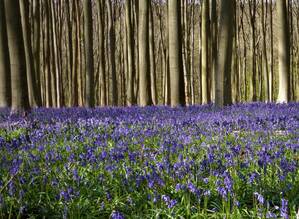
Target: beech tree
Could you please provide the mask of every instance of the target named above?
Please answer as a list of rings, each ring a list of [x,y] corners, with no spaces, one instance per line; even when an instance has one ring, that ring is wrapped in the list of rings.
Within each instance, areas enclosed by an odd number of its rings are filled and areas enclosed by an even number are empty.
[[[93,107],[94,105],[94,72],[93,51],[93,33],[92,12],[92,5],[90,0],[85,0],[83,1],[84,11],[84,35],[85,39],[84,44],[85,42],[85,46],[86,72],[86,96],[85,105],[89,107]]]
[[[12,110],[14,111],[25,110],[29,109],[29,102],[27,84],[27,78],[25,53],[24,42],[22,35],[22,31],[21,14],[20,9],[19,0],[4,0],[5,8],[5,14],[7,30],[7,37],[8,43],[10,64],[11,76],[12,101]]]
[[[0,1],[0,107],[9,107],[10,105],[11,92],[10,85],[11,81],[10,80],[10,66],[8,48],[7,40],[6,21],[5,14],[4,1]]]
[[[140,105],[143,106],[151,105],[152,103],[151,95],[150,76],[150,69],[149,36],[148,32],[149,26],[149,0],[140,0],[139,3],[139,12],[138,10],[139,18],[138,22],[139,26],[138,28],[139,54],[139,91]]]
[[[169,40],[169,60],[170,82],[170,99],[172,107],[180,105],[185,105],[184,79],[183,70],[182,60],[181,27],[181,14],[180,12],[181,8],[180,1],[174,0],[168,0],[168,30],[169,36],[168,34]]]
[[[221,1],[221,6],[219,32],[219,53],[217,61],[217,68],[215,80],[215,105],[220,106],[231,104],[232,101],[231,96],[231,70],[232,52],[233,34],[234,20],[232,14],[234,14],[234,0],[227,0],[225,1]]]
[[[280,102],[288,102],[290,98],[289,86],[290,66],[290,56],[289,27],[288,20],[287,5],[286,0],[278,0],[277,2],[278,24],[277,31],[278,29],[278,42],[279,64],[279,84],[278,97],[277,101]]]

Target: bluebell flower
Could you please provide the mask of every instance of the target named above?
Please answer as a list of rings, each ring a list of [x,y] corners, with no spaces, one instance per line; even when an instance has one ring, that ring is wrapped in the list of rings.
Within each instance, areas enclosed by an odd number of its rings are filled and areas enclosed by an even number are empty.
[[[278,216],[274,213],[270,211],[269,210],[266,214],[266,218],[269,219],[276,219],[277,217]]]
[[[78,184],[80,181],[80,177],[78,173],[77,169],[74,169],[73,172],[73,178]]]
[[[280,216],[285,219],[288,219],[289,218],[288,211],[288,200],[287,200],[283,198],[282,197],[281,201]]]
[[[171,202],[168,203],[168,208],[172,208],[177,204],[177,200],[173,199],[169,201]]]
[[[189,190],[189,191],[194,194],[199,195],[199,191],[194,184],[190,182],[190,184],[189,182],[187,186]]]
[[[121,212],[117,211],[113,211],[110,217],[112,219],[124,219],[125,218]]]
[[[259,203],[259,204],[264,205],[264,201],[265,201],[263,196],[257,192],[254,192],[254,194]]]
[[[166,203],[168,203],[170,201],[170,197],[166,195],[162,195],[162,200]]]
[[[209,180],[209,178],[204,178],[203,181],[205,184],[208,184]]]
[[[227,196],[228,194],[226,188],[220,186],[216,188],[218,189],[217,190],[220,195],[223,199],[227,200],[228,197]]]
[[[8,187],[8,192],[9,196],[14,196],[14,195],[16,191],[16,189],[14,184],[11,180],[11,182],[9,182]]]
[[[210,190],[205,190],[203,193],[204,196],[210,196],[211,192]]]
[[[69,201],[71,198],[70,194],[66,191],[64,190],[63,189],[60,193],[60,198],[66,200],[64,201]]]

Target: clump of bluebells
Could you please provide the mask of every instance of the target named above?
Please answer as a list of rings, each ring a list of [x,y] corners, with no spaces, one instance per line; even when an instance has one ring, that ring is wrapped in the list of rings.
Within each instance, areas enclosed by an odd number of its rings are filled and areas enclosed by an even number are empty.
[[[299,104],[295,103],[281,105],[256,103],[235,105],[216,110],[212,105],[175,108],[161,107],[102,108],[90,109],[80,108],[58,109],[34,109],[26,118],[16,115],[12,115],[6,110],[0,111],[0,218],[32,217],[61,218],[167,218],[206,218],[212,216],[223,218],[295,218],[299,207]]]

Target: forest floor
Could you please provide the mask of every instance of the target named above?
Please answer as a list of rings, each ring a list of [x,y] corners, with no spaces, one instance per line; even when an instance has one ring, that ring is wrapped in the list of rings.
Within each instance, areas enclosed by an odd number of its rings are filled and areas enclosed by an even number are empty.
[[[165,107],[96,108],[92,109],[80,108],[46,109],[42,108],[33,110],[26,118],[16,115],[10,115],[8,110],[1,110],[0,118],[0,218],[16,217],[47,218],[210,218],[295,218],[299,207],[299,103],[281,104],[252,103],[235,105],[216,110],[212,105],[173,108]]]

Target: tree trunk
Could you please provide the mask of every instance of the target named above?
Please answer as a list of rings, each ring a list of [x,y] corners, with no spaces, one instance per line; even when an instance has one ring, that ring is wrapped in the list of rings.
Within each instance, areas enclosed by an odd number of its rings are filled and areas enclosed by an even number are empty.
[[[156,74],[155,55],[155,34],[154,27],[153,10],[151,0],[149,4],[150,4],[149,21],[149,42],[150,60],[150,78],[151,92],[151,96],[152,102],[155,106],[157,103],[157,89]]]
[[[252,69],[251,88],[251,92],[252,96],[251,97],[251,101],[257,101],[257,93],[256,84],[257,80],[256,73],[257,66],[256,65],[256,59],[257,55],[256,50],[256,11],[256,0],[250,0],[249,3],[250,16],[250,20],[252,35],[251,43],[252,55]]]
[[[99,22],[98,20],[99,28],[99,52],[98,50],[99,56],[99,69],[100,93],[100,105],[103,106],[107,105],[107,100],[106,85],[106,81],[105,62],[105,40],[104,35],[105,37],[104,18],[104,14],[103,5],[101,0],[97,0],[96,2],[99,15],[98,13]]]
[[[108,56],[110,65],[110,70],[112,81],[111,87],[112,95],[112,105],[117,106],[118,104],[118,91],[116,75],[115,58],[115,34],[113,16],[114,16],[113,13],[111,5],[111,0],[106,0],[108,16],[108,21],[109,47],[109,52]]]
[[[274,98],[273,91],[274,91],[273,87],[274,83],[273,84],[274,70],[274,42],[273,37],[274,39],[273,26],[273,4],[272,0],[269,0],[270,14],[270,64],[269,81],[269,98],[270,102],[272,102]]]
[[[278,24],[278,43],[279,65],[279,88],[278,97],[277,101],[281,103],[282,102],[288,102],[290,98],[289,87],[290,64],[290,46],[289,37],[290,37],[289,33],[288,18],[286,1],[284,0],[278,0],[277,2]]]
[[[171,106],[174,107],[180,105],[185,105],[184,79],[182,62],[181,33],[181,18],[180,11],[181,7],[180,5],[180,1],[174,0],[168,0],[168,25],[169,31],[168,29],[169,37],[169,59],[170,81],[170,86]]]
[[[262,1],[262,22],[261,20],[262,24],[263,46],[262,60],[263,74],[264,80],[265,96],[265,100],[268,101],[269,101],[269,77],[268,79],[269,73],[268,63],[267,46],[267,29],[266,31],[267,23],[266,24],[267,16],[267,11],[268,13],[267,6],[267,2]]]
[[[138,30],[139,56],[139,94],[140,105],[143,106],[151,105],[152,103],[151,99],[150,76],[150,68],[149,45],[149,37],[148,33],[149,21],[149,1],[147,0],[141,0],[139,3],[139,12],[138,10],[139,18],[138,22],[139,24]]]
[[[84,16],[84,37],[85,49],[86,77],[86,82],[85,86],[86,91],[85,96],[85,105],[88,107],[94,107],[95,100],[94,89],[94,71],[93,50],[93,33],[92,12],[92,5],[91,0],[84,0],[83,2]]]
[[[216,71],[217,65],[217,56],[218,58],[217,50],[218,42],[217,38],[218,32],[218,27],[217,8],[217,0],[212,0],[211,7],[211,12],[212,10],[211,17],[211,28],[212,28],[211,32],[212,36],[211,41],[212,53],[211,58],[212,56],[212,62],[211,71],[213,80],[215,80]],[[211,91],[215,91],[215,84],[213,81]],[[215,100],[215,92],[213,96]]]
[[[206,104],[210,102],[209,87],[209,59],[209,36],[210,38],[209,29],[209,0],[203,0],[202,5],[202,19],[201,24],[202,38],[201,43],[202,41],[202,57],[201,55],[202,60],[201,64],[202,72],[201,78],[202,92],[202,104]]]
[[[234,0],[226,0],[225,2],[221,0],[221,10],[219,32],[219,50],[217,62],[217,70],[215,80],[215,89],[216,87],[215,96],[215,104],[220,107],[226,105],[231,104],[231,66],[232,56],[233,38],[233,34],[234,20],[232,15],[234,14]]]
[[[19,0],[4,0],[5,8],[5,13],[7,26],[7,30],[9,53],[10,59],[11,77],[12,99],[12,110],[25,110],[29,109],[29,102],[27,86],[27,81],[26,74],[27,76],[26,67],[24,41],[22,37],[22,31],[21,14],[20,9]]]
[[[130,106],[135,104],[134,91],[135,69],[134,49],[134,32],[133,32],[131,16],[132,10],[132,0],[126,0],[125,6],[126,12],[126,26],[128,47],[127,48],[128,67],[127,84],[127,105]]]
[[[11,94],[10,63],[9,56],[8,43],[6,27],[6,21],[5,14],[4,1],[0,1],[0,107],[8,107],[10,106],[11,98]]]

